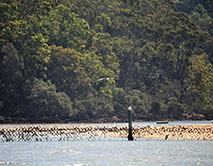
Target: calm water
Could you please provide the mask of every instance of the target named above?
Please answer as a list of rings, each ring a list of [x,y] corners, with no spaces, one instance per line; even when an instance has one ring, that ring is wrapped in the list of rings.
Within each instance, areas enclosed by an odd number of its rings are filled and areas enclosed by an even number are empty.
[[[28,126],[44,126],[48,127],[57,126],[64,127],[77,126],[81,127],[88,126],[97,126],[102,127],[100,126],[110,127],[115,126],[124,127],[129,125],[126,123],[93,123],[75,123],[77,124],[71,123],[73,124],[15,124],[17,125],[11,124],[0,124],[0,129],[3,128],[17,127]],[[177,125],[194,124],[213,124],[213,120],[210,120],[206,121],[169,121],[169,123],[167,124],[159,124],[162,125]],[[155,123],[157,122],[133,122],[133,127],[136,126],[158,126],[160,125]]]
[[[192,141],[164,140],[155,140],[137,139],[131,143],[125,139],[113,138],[105,138],[103,139],[87,139],[68,141],[34,142],[0,142],[0,165],[26,166],[160,166],[158,165],[167,166],[194,166],[198,165],[205,166],[213,166],[213,141]],[[141,124],[135,123],[135,125],[143,125]],[[116,124],[108,124],[113,126]]]

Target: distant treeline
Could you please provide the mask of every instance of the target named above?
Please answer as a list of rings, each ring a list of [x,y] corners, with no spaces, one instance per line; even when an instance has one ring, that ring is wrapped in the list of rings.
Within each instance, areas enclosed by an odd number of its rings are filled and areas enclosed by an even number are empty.
[[[143,120],[170,119],[187,119],[196,118],[213,119],[213,1],[209,0],[87,0],[0,0],[0,116],[4,118],[21,119],[28,122],[109,121],[122,121],[126,119],[128,106],[132,106],[134,113],[134,119]]]

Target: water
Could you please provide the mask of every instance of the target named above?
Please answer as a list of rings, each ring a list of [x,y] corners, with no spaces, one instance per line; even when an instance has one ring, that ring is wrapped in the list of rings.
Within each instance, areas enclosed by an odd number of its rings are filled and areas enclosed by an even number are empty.
[[[198,165],[203,166],[212,166],[213,160],[213,141],[191,141],[169,140],[163,140],[137,139],[131,142],[124,138],[107,138],[103,139],[87,139],[67,141],[26,142],[22,141],[18,142],[0,142],[0,166],[10,166],[8,165],[17,166],[161,166],[159,165],[166,166],[194,166]],[[141,123],[135,123],[132,125],[152,125],[152,122],[147,124]],[[115,127],[118,124],[107,124]],[[7,127],[4,125],[0,125],[0,127]],[[212,121],[207,121],[208,123],[212,123]],[[8,125],[12,127],[16,125]],[[184,124],[188,124],[185,121]],[[85,123],[80,125],[86,125]],[[119,125],[125,125],[124,123]]]
[[[182,166],[197,166],[195,165],[211,166],[213,162],[213,141],[177,141],[143,140],[138,140],[131,142],[121,139],[113,139],[109,141],[82,141],[38,142],[0,142],[0,165],[31,166],[160,166],[158,165],[167,166],[175,165]]]
[[[96,127],[94,126],[105,127],[114,127],[112,126],[124,127],[128,126],[128,123],[76,123],[72,123],[70,124],[15,124],[17,125],[11,124],[0,124],[0,129],[2,128],[19,127],[26,126],[24,127],[30,126],[34,126],[51,127],[55,126],[62,127],[78,126],[80,127],[91,126]],[[195,124],[213,124],[213,120],[206,120],[204,121],[169,121],[169,123],[167,124],[157,124],[157,123],[153,121],[154,122],[133,122],[133,127],[136,126],[142,127],[143,126],[150,126],[173,125],[178,125]]]

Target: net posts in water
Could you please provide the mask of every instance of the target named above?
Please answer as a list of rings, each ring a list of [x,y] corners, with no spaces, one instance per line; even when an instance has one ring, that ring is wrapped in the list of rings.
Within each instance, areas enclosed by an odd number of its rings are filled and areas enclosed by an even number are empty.
[[[7,127],[0,127],[0,141],[4,142],[21,141],[62,141],[85,140],[104,140],[114,138],[119,138],[126,139],[129,133],[129,128],[125,126],[120,126],[117,124],[113,124],[110,126],[102,126],[105,124],[86,124],[82,125],[72,124],[64,126],[56,124],[58,125],[47,126],[45,125],[24,125],[18,126],[14,125]],[[213,124],[191,124],[189,125],[153,126],[135,126],[132,129],[132,136],[135,140],[138,139],[158,139],[165,140],[166,137],[169,140],[213,140]]]

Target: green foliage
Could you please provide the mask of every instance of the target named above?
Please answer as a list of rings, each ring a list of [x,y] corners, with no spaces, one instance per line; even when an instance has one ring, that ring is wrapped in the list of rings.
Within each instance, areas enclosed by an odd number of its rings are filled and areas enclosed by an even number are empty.
[[[6,114],[11,116],[11,115],[15,114],[15,107],[17,107],[18,108],[20,103],[17,102],[22,99],[22,89],[23,77],[22,73],[23,65],[22,57],[19,56],[16,49],[14,48],[13,44],[9,43],[5,45],[2,48],[0,55],[1,59],[0,68],[1,68],[0,73],[0,101],[2,101],[4,106],[3,111]]]
[[[19,117],[24,117],[30,119],[35,118],[40,120],[45,119],[49,121],[70,119],[74,121],[97,119],[110,119],[113,115],[121,121],[125,120],[127,108],[131,105],[135,112],[135,118],[146,120],[173,118],[180,119],[189,112],[203,114],[207,119],[212,119],[212,98],[213,26],[213,9],[211,0],[105,0],[28,0],[9,0],[0,0],[0,82],[0,115]],[[25,106],[30,102],[29,108]]]
[[[94,95],[90,94],[87,96],[83,98],[85,99],[80,99],[76,100],[74,105],[74,109],[76,113],[74,117],[72,118],[75,120],[82,120],[87,121],[91,119],[105,118],[109,118],[109,116],[113,115],[114,109],[112,104],[107,102],[104,98],[96,97]]]
[[[47,77],[58,87],[58,90],[66,92],[73,100],[79,94],[84,92],[84,90],[88,88],[90,83],[89,79],[84,71],[84,69],[81,64],[81,58],[82,54],[74,49],[68,48],[63,49],[62,47],[51,46],[49,49],[51,56],[48,65]]]
[[[188,93],[190,93],[193,98],[193,101],[200,100],[201,100],[202,105],[204,105],[204,107],[209,107],[209,105],[212,105],[213,101],[212,97],[213,91],[213,68],[212,64],[208,61],[208,56],[205,54],[201,54],[203,55],[195,55],[190,58],[190,64],[187,68],[187,76],[185,80],[185,85],[187,94]],[[195,106],[196,104],[201,102],[195,102]]]
[[[45,120],[49,121],[50,120],[67,119],[72,113],[72,102],[71,102],[69,97],[63,92],[56,92],[56,88],[55,85],[48,81],[49,82],[44,82],[41,80],[35,79],[32,87],[30,96],[28,97],[30,102],[30,107],[28,107],[32,110],[28,112],[28,118],[33,119],[41,120]]]
[[[211,17],[213,16],[213,4],[211,0],[204,0],[206,1],[200,0],[178,0],[180,1],[172,0],[175,1],[176,5],[179,11],[180,10],[184,12],[189,13],[194,10],[195,7],[200,4],[200,5],[204,6],[204,7],[208,12]]]
[[[48,16],[43,17],[42,20],[42,25],[44,28],[44,32],[45,32],[44,36],[48,39],[48,44],[51,45],[56,44],[54,45],[72,48],[77,48],[79,49],[85,45],[90,35],[90,28],[88,24],[85,20],[80,18],[67,6],[61,4],[52,9],[48,14]]]
[[[190,16],[193,22],[202,30],[208,32],[212,37],[213,35],[213,29],[212,31],[213,23],[213,19],[209,16],[207,12],[203,6],[199,4],[199,5],[196,6],[193,11],[192,11]]]
[[[149,95],[138,90],[133,90],[129,92],[126,96],[126,98],[128,105],[131,105],[135,113],[135,116],[138,117],[143,118],[147,116],[148,116],[149,112],[151,108],[151,96],[149,96]]]

